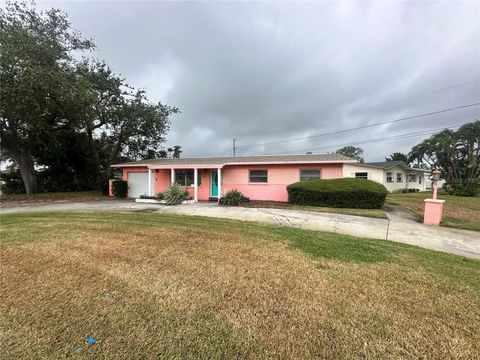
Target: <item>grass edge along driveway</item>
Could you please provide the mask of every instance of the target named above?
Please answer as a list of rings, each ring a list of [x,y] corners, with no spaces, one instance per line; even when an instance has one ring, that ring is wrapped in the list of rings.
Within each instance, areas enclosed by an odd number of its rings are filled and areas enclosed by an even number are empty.
[[[480,344],[475,340],[480,318],[480,262],[451,255],[380,240],[362,239],[343,235],[230,220],[148,213],[43,213],[2,215],[1,233],[3,282],[0,302],[3,354],[5,358],[60,358],[78,355],[87,358],[134,358],[151,357],[204,359],[237,358],[251,359],[266,358],[477,358],[480,353]],[[88,335],[97,339],[98,345],[88,345],[83,342]]]
[[[445,200],[443,211],[442,226],[469,230],[480,231],[480,197],[469,197],[453,196],[440,192],[438,196],[439,199]],[[386,203],[399,205],[413,212],[423,219],[424,209],[424,199],[433,197],[430,192],[420,192],[418,193],[396,193],[387,195]]]

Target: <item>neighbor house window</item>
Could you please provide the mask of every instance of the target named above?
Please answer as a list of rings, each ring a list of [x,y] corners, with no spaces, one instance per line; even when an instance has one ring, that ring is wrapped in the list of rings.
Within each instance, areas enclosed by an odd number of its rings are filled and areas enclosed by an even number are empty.
[[[308,169],[310,170],[300,170],[300,181],[316,180],[320,179],[321,175],[320,174],[320,170],[312,170]]]
[[[409,174],[408,177],[408,181],[411,182],[416,182],[416,175],[414,174]]]
[[[194,182],[194,170],[175,170],[175,183],[181,186],[193,186]],[[199,170],[198,172],[198,184],[200,187],[201,183],[201,174]]]
[[[249,175],[249,181],[252,183],[267,183],[268,181],[268,174],[267,170],[250,170]]]
[[[386,175],[386,181],[389,182],[393,182],[393,173],[389,172],[387,172]]]
[[[397,173],[396,181],[399,182],[403,182],[403,174],[401,173]]]
[[[355,178],[369,179],[368,178],[368,172],[356,172],[355,174]]]

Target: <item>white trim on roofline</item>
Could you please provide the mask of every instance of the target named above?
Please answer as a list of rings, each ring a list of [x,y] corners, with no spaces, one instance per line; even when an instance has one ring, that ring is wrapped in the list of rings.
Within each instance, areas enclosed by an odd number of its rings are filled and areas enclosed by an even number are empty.
[[[400,164],[393,165],[390,167],[384,167],[376,166],[368,164],[362,163],[355,163],[357,164],[352,164],[354,165],[362,167],[379,169],[384,170],[390,170],[395,167],[398,166],[399,166],[406,170],[407,171],[413,171],[418,172],[429,173],[431,172],[430,170],[411,168],[407,166],[409,165],[403,164],[404,165]]]
[[[340,163],[357,164],[357,160],[336,160],[322,161],[283,161],[261,162],[230,162],[218,164],[200,164],[202,163],[194,164],[147,164],[143,163],[135,164],[115,164],[110,166],[113,167],[119,168],[126,167],[148,167],[153,169],[156,168],[173,168],[171,167],[180,168],[190,168],[194,167],[201,168],[215,168],[227,166],[244,165],[252,166],[253,165],[274,165],[297,164],[331,164]]]

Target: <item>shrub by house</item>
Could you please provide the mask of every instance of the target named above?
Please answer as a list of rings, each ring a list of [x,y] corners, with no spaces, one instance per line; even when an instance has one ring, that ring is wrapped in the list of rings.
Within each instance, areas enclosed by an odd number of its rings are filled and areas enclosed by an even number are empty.
[[[171,184],[163,194],[162,197],[165,202],[165,204],[170,205],[177,205],[190,198],[189,193],[186,189],[183,188],[176,184]]]
[[[387,194],[387,190],[383,185],[373,181],[364,179],[348,178],[341,178],[340,179],[314,180],[297,182],[287,186],[288,196],[289,202],[293,204],[329,207],[352,208],[363,208],[367,209],[376,208],[382,208]]]
[[[112,182],[112,192],[114,196],[119,197],[126,197],[128,192],[128,185],[127,181],[119,180],[117,180]]]
[[[233,206],[239,206],[249,202],[249,198],[245,196],[239,191],[235,189],[232,190],[227,192],[224,196],[220,198],[219,203],[220,205]]]

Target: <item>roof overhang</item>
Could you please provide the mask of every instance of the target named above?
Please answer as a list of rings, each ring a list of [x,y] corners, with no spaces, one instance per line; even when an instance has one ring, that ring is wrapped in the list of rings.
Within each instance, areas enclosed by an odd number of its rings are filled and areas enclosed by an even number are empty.
[[[410,168],[409,171],[417,172],[421,172],[425,174],[430,174],[431,172],[430,170],[422,169],[420,169]]]
[[[379,169],[384,170],[389,170],[395,167],[399,166],[403,168],[404,170],[414,172],[419,172],[428,173],[432,172],[430,170],[420,169],[411,168],[404,164],[399,164],[393,165],[389,167],[384,167],[376,166],[368,164],[361,163],[357,163],[353,165],[364,167]]]
[[[176,168],[174,169],[199,168],[207,169],[214,168],[222,168],[225,166],[240,166],[245,165],[249,166],[258,165],[278,165],[301,164],[333,164],[344,163],[357,164],[357,160],[334,160],[330,161],[283,161],[261,162],[228,162],[220,164],[160,164],[140,164],[142,163],[134,164],[115,164],[110,166],[114,168],[142,167],[146,167],[152,169],[167,169]]]
[[[214,169],[223,168],[223,165],[211,165],[213,164],[203,165],[200,164],[196,165],[145,165],[147,168],[155,170],[160,169],[195,169],[193,168],[202,169]]]

